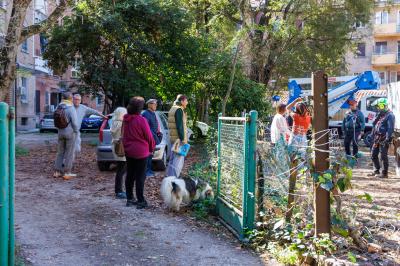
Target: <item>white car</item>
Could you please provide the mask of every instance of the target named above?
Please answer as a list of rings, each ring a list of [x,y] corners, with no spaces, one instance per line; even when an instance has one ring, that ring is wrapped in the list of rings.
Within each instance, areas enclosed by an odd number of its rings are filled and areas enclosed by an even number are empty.
[[[111,164],[116,162],[115,156],[112,151],[112,138],[111,134],[110,129],[112,123],[112,119],[104,120],[99,132],[99,143],[97,147],[97,162],[98,166],[101,171],[105,171],[109,169]],[[153,157],[153,165],[155,169],[161,171],[166,169],[170,148],[171,146],[169,140],[169,132],[167,118],[161,111],[155,111],[156,115],[163,137],[161,143],[157,145]]]

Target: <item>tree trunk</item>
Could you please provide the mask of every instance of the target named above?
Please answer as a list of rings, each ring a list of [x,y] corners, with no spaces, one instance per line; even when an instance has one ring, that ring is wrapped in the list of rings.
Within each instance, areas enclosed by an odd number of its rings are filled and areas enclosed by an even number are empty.
[[[210,103],[209,96],[208,94],[205,99],[205,109],[203,122],[207,123],[208,125],[209,121],[209,107]]]
[[[34,35],[47,30],[58,23],[58,19],[62,16],[68,5],[72,5],[75,0],[59,0],[59,4],[57,6],[48,18],[38,23],[26,27],[22,26],[26,16],[27,9],[33,0],[15,0],[8,3],[12,5],[12,9],[10,19],[7,30],[7,34],[5,38],[5,45],[0,50],[0,101],[6,101],[7,98],[10,91],[10,87],[16,75],[16,61],[19,45],[28,38]]]
[[[26,12],[30,1],[14,1],[6,37],[5,38],[5,45],[1,48],[0,57],[1,66],[0,67],[0,101],[6,101],[10,90],[11,85],[15,78],[16,72],[16,60],[22,28],[23,22],[25,18]]]
[[[232,90],[234,80],[236,69],[237,62],[240,46],[240,42],[238,42],[235,53],[234,58],[232,64],[232,72],[231,70],[230,80],[229,84],[228,89],[224,98],[222,102],[222,115],[225,116],[226,112],[226,107],[228,99],[229,101],[230,94]]]

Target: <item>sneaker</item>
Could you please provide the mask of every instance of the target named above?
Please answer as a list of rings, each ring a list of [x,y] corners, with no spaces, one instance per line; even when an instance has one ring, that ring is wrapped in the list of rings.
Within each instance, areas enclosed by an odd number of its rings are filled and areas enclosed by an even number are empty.
[[[143,209],[148,207],[148,203],[145,201],[141,202],[138,202],[137,205],[137,209]]]
[[[62,176],[61,172],[60,171],[56,171],[53,173],[53,177],[56,178],[58,178]]]
[[[139,203],[135,200],[127,200],[126,206],[129,207],[131,207],[138,204]]]
[[[65,173],[63,177],[64,180],[69,180],[77,176],[76,174],[70,173]]]
[[[126,199],[127,197],[125,192],[118,192],[120,193],[116,193],[116,198],[121,199]]]
[[[366,175],[371,177],[379,175],[381,173],[378,171],[374,171]]]

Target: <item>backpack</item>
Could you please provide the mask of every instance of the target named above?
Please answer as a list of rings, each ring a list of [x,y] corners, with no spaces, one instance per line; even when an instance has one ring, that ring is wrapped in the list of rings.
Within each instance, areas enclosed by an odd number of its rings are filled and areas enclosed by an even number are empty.
[[[59,104],[54,112],[53,116],[54,122],[55,127],[59,129],[63,129],[67,127],[69,123],[69,122],[66,115],[66,110],[67,106],[63,104]]]
[[[361,124],[360,119],[359,112],[358,110],[355,114],[351,111],[349,111],[346,116],[345,123],[345,127],[346,131],[351,131],[355,130],[356,131],[361,129]]]

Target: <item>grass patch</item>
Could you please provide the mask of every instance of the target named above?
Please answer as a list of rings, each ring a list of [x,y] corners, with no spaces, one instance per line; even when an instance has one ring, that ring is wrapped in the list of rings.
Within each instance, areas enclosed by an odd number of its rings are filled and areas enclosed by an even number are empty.
[[[25,266],[30,265],[30,263],[26,261],[22,255],[21,246],[17,244],[16,243],[15,250],[15,266]]]
[[[199,201],[194,203],[193,206],[192,213],[195,218],[201,220],[207,220],[210,214],[211,215],[215,215],[215,200],[207,199],[205,200]]]
[[[15,154],[17,158],[27,156],[29,155],[29,149],[22,147],[18,145],[16,145],[15,148]]]

